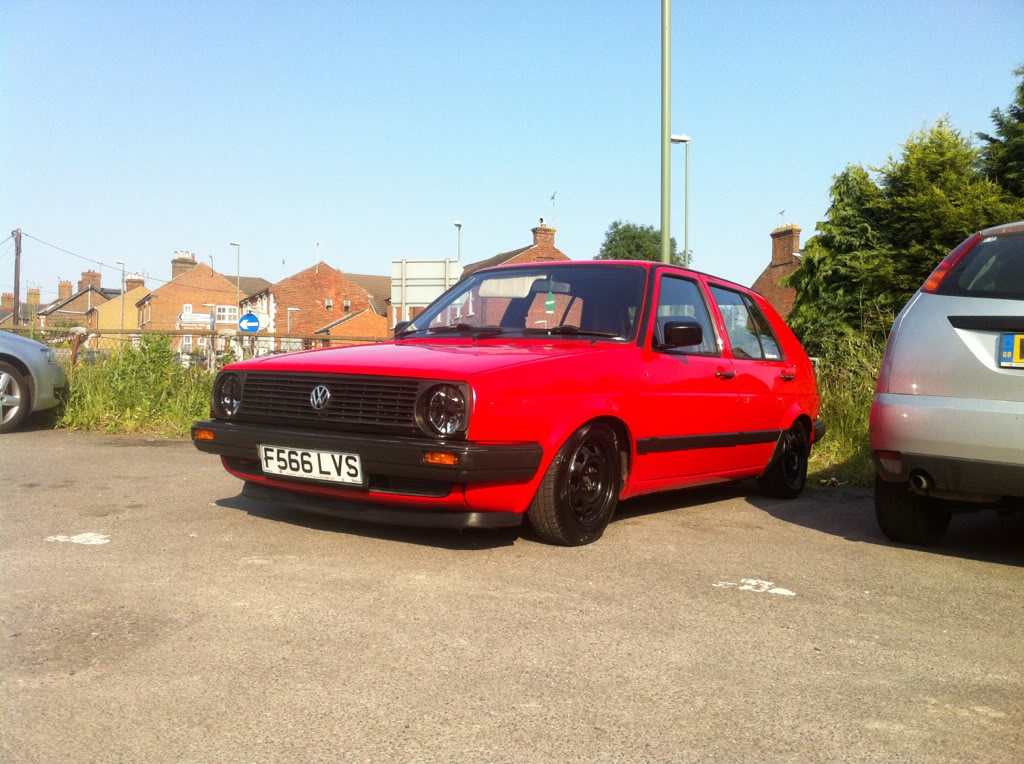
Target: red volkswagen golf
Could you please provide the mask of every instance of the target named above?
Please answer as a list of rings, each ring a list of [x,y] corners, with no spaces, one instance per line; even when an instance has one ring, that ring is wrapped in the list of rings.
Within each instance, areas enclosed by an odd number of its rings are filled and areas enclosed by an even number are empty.
[[[210,419],[194,424],[191,437],[199,450],[220,455],[225,469],[244,481],[244,496],[295,509],[377,522],[441,527],[498,527],[519,525],[524,517],[543,540],[560,545],[583,545],[601,538],[620,500],[648,493],[755,477],[762,491],[777,497],[795,498],[805,485],[809,450],[824,435],[814,369],[795,336],[763,297],[739,285],[679,267],[646,262],[563,262],[499,267],[477,271],[450,289],[412,322],[399,325],[391,342],[278,355],[230,364],[216,378]]]

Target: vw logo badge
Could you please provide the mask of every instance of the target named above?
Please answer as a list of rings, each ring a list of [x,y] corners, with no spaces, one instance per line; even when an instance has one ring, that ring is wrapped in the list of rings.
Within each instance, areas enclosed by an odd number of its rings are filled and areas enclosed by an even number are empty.
[[[327,406],[329,402],[331,394],[327,386],[323,385],[317,385],[312,391],[310,395],[310,403],[313,408],[318,411],[323,411]]]

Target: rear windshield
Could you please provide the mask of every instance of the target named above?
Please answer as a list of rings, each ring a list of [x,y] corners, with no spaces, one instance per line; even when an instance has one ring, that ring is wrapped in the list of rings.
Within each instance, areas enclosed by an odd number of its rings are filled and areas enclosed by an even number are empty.
[[[936,294],[1024,300],[1024,235],[988,236],[974,246],[958,264],[951,274],[943,280]]]

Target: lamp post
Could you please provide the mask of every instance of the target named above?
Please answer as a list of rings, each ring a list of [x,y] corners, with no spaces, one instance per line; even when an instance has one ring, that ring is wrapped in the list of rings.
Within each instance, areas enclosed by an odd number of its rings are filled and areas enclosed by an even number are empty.
[[[240,242],[233,241],[229,242],[229,246],[234,246],[236,249],[236,305],[240,311]]]
[[[671,136],[671,142],[675,144],[681,143],[685,144],[685,181],[684,194],[685,198],[684,205],[684,244],[683,263],[684,267],[690,267],[690,253],[688,241],[689,225],[688,226],[689,214],[689,160],[690,146],[692,139],[689,135],[683,134]]]
[[[458,246],[457,252],[458,254],[458,261],[461,265],[461,235],[462,223],[459,221],[455,221],[454,224],[457,230]]]
[[[125,262],[119,260],[115,263],[121,265],[121,311],[120,328],[124,330],[124,314],[125,292],[125,288],[126,284],[125,279]]]

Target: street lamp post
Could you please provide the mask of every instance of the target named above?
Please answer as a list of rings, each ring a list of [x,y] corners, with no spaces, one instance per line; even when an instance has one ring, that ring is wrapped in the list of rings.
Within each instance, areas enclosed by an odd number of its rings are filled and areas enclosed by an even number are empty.
[[[236,305],[240,311],[240,242],[233,241],[229,242],[229,246],[234,246],[236,249]]]
[[[455,221],[454,225],[457,229],[458,247],[457,251],[458,255],[458,261],[461,265],[461,235],[462,223],[459,221]]]
[[[125,262],[119,260],[115,263],[121,265],[121,311],[120,328],[124,330],[124,316],[125,294],[125,288],[126,284],[125,277]]]
[[[685,144],[685,179],[684,194],[685,198],[684,205],[684,244],[683,263],[684,267],[690,267],[690,253],[688,241],[689,227],[689,160],[690,146],[692,139],[689,135],[683,134],[671,136],[671,143],[681,143]]]

